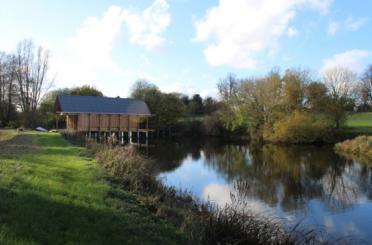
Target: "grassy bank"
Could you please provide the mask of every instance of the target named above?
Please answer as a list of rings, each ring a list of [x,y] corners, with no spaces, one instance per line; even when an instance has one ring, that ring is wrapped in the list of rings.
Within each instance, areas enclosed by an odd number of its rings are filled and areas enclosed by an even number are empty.
[[[108,144],[98,144],[94,141],[87,139],[85,155],[94,156],[98,162],[102,164],[111,176],[111,184],[117,188],[137,194],[144,206],[155,215],[170,222],[176,227],[180,229],[186,237],[186,244],[326,244],[331,243],[320,236],[318,232],[309,228],[302,229],[297,226],[291,229],[284,228],[282,221],[273,217],[267,217],[255,214],[245,209],[241,208],[246,206],[245,200],[240,200],[236,197],[232,198],[233,202],[223,207],[218,207],[210,203],[201,202],[194,199],[190,194],[165,185],[158,179],[152,170],[154,162],[140,154],[134,146],[118,147]],[[66,132],[64,136],[73,142],[80,144],[82,141],[80,136]],[[110,138],[107,142],[114,142]],[[235,184],[239,185],[239,180]]]
[[[183,241],[179,231],[172,225],[155,216],[144,206],[136,195],[108,184],[106,180],[106,171],[92,159],[80,156],[81,148],[71,145],[58,134],[5,131],[0,131],[0,244],[176,244]]]
[[[359,112],[357,113],[353,113],[349,114],[346,120],[345,125],[345,133],[348,134],[356,136],[359,135],[372,135],[372,112]]]
[[[358,161],[366,163],[372,163],[372,136],[360,136],[351,140],[347,140],[343,142],[336,144],[335,148],[337,152],[341,153],[347,157],[352,159]]]

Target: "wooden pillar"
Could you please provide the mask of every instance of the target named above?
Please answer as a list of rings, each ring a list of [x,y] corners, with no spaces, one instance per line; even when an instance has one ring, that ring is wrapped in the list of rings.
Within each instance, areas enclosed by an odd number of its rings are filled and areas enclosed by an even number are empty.
[[[128,133],[130,130],[130,115],[128,115]]]
[[[91,115],[92,114],[88,113],[88,127],[89,137],[91,137]]]
[[[118,118],[118,132],[120,132],[121,126],[121,116],[119,113]]]
[[[108,114],[109,118],[109,134],[111,138],[111,114]]]
[[[56,130],[58,130],[58,114],[56,114]]]
[[[132,134],[130,126],[130,115],[128,115],[128,140],[130,145],[132,142]]]
[[[100,143],[101,141],[101,116],[102,115],[98,114],[98,137]]]

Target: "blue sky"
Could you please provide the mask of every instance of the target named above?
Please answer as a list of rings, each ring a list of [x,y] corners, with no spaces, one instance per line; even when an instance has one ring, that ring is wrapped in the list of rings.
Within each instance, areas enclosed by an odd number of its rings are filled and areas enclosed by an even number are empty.
[[[372,63],[372,17],[370,11],[372,7],[372,1],[322,0],[164,0],[81,1],[12,0],[14,1],[0,1],[0,50],[10,52],[15,49],[17,42],[23,39],[28,38],[50,50],[52,56],[50,74],[54,79],[54,88],[90,84],[95,86],[109,96],[128,96],[132,85],[138,78],[146,78],[166,92],[200,93],[204,96],[216,94],[216,82],[231,71],[240,77],[264,75],[273,67],[287,68],[300,67],[311,69],[316,78],[322,70],[332,66],[345,66],[356,72],[360,73],[366,65]]]

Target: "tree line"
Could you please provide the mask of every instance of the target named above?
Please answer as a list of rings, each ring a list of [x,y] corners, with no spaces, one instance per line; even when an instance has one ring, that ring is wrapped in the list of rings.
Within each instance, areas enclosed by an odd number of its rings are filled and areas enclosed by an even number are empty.
[[[372,111],[372,65],[369,65],[360,76],[346,68],[340,67],[329,68],[323,71],[321,78],[315,78],[309,70],[299,68],[286,70],[282,72],[278,69],[273,69],[265,75],[260,77],[238,78],[233,74],[229,74],[217,83],[218,93],[218,99],[210,97],[202,98],[198,93],[191,96],[179,93],[164,93],[154,84],[145,80],[139,80],[132,86],[131,97],[145,100],[154,116],[150,119],[150,126],[155,129],[170,127],[177,127],[191,131],[197,134],[218,135],[238,135],[261,141],[290,142],[307,142],[330,141],[340,129],[345,121],[348,111]],[[60,94],[104,96],[102,92],[93,87],[88,85],[72,88],[65,88],[48,91],[52,84],[52,80],[49,74],[49,52],[42,47],[38,47],[30,40],[24,40],[18,44],[15,52],[9,53],[0,52],[0,127],[17,127],[22,126],[30,128],[37,126],[52,128],[55,123],[55,99]]]
[[[305,142],[318,142],[331,141],[344,123],[348,112],[353,111],[367,111],[372,109],[372,66],[368,66],[361,78],[347,68],[339,67],[330,68],[323,71],[321,79],[314,79],[309,71],[305,69],[288,69],[283,74],[274,69],[264,76],[256,78],[237,79],[234,75],[229,75],[218,83],[219,94],[221,99],[221,106],[214,116],[216,119],[214,124],[209,127],[218,126],[230,132],[238,131],[247,134],[253,139],[261,141],[288,142],[298,143]]]

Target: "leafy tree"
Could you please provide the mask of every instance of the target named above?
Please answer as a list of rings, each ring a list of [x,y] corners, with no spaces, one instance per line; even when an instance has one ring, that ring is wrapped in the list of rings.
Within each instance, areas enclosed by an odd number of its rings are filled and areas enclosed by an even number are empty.
[[[188,106],[188,113],[194,115],[199,115],[203,114],[203,100],[199,94],[195,94],[189,102],[187,108]]]
[[[216,100],[211,97],[208,97],[204,100],[203,105],[204,109],[204,113],[207,115],[209,115],[213,113],[218,110],[219,106],[219,104]]]
[[[88,85],[84,85],[80,87],[76,87],[68,90],[67,93],[68,94],[72,95],[89,96],[103,96],[103,93],[97,89],[93,86]]]
[[[151,127],[158,128],[167,127],[172,125],[180,119],[184,115],[185,111],[185,106],[181,99],[177,95],[173,94],[169,94],[163,93],[153,84],[149,82],[144,80],[140,80],[135,83],[132,89],[131,97],[144,100],[147,104],[151,112],[154,116],[150,120]]]
[[[282,102],[288,112],[290,112],[297,109],[297,110],[302,108],[305,94],[305,84],[310,80],[309,76],[309,72],[307,70],[294,69],[290,70],[286,70],[283,80]]]
[[[305,102],[305,106],[311,111],[317,113],[325,112],[327,105],[329,101],[328,92],[326,85],[324,83],[316,82],[311,82],[306,86],[305,93],[306,100]]]

